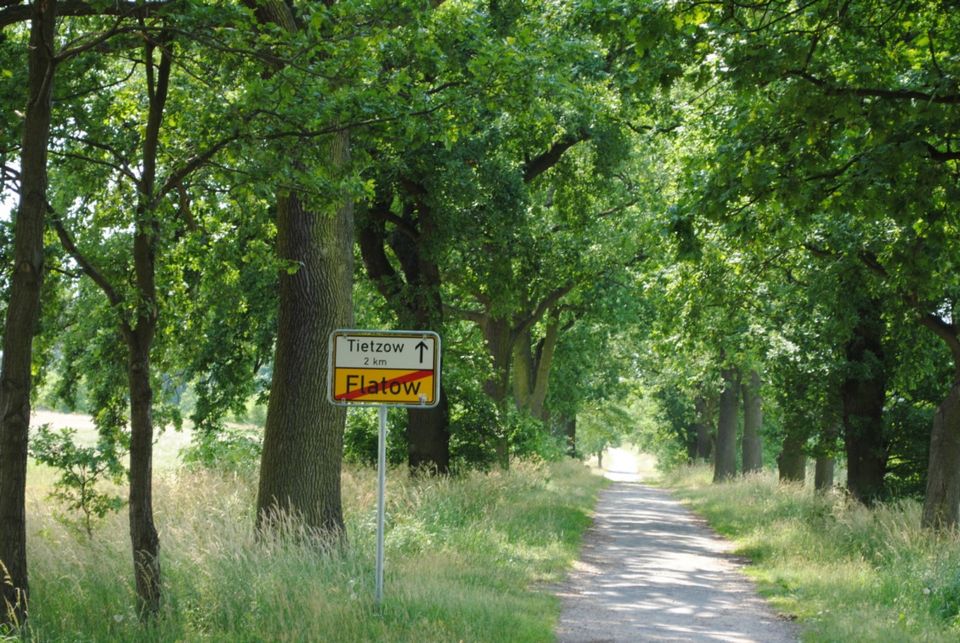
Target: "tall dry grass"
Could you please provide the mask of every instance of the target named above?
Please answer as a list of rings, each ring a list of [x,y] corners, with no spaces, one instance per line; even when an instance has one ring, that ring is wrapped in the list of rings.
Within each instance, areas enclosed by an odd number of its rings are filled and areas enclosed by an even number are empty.
[[[413,478],[401,469],[388,474],[385,601],[381,612],[373,604],[375,521],[375,471],[348,467],[342,478],[349,545],[331,552],[319,539],[289,520],[284,528],[295,537],[256,540],[253,530],[254,474],[183,471],[165,473],[156,481],[156,520],[160,534],[165,597],[161,617],[145,628],[135,615],[126,515],[112,515],[89,540],[58,523],[41,487],[32,488],[29,504],[29,551],[32,595],[29,640],[47,641],[549,641],[560,606],[542,584],[559,580],[574,557],[601,481],[578,463],[518,463],[510,472],[468,473],[456,478]]]

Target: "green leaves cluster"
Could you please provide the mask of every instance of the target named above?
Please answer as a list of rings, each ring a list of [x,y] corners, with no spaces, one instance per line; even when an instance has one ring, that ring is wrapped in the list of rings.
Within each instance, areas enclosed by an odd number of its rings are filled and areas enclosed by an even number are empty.
[[[75,515],[63,514],[58,517],[64,524],[81,530],[88,538],[92,538],[95,525],[109,513],[120,510],[126,503],[113,489],[122,484],[126,476],[126,470],[121,461],[126,449],[121,435],[102,436],[94,446],[80,446],[75,442],[76,429],[65,428],[54,433],[48,425],[42,425],[31,439],[30,452],[37,462],[53,468],[58,474],[49,497],[56,500]]]

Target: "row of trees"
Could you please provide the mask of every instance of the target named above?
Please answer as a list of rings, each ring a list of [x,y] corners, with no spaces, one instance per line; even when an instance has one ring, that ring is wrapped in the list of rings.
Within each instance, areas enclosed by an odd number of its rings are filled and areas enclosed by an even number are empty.
[[[44,376],[55,372],[57,395],[68,402],[84,400],[101,433],[101,450],[129,449],[129,516],[138,609],[145,618],[160,608],[160,546],[152,512],[152,445],[157,429],[180,421],[176,398],[186,385],[198,395],[192,420],[201,436],[215,433],[228,412],[269,390],[256,512],[258,528],[269,529],[278,513],[292,514],[335,540],[344,538],[339,488],[345,412],[325,402],[326,344],[330,330],[357,324],[435,328],[447,337],[445,389],[438,409],[408,412],[408,463],[444,474],[451,465],[451,418],[470,416],[482,435],[477,462],[492,456],[506,467],[511,452],[543,442],[539,423],[551,413],[549,375],[568,335],[596,354],[614,333],[604,321],[624,313],[641,247],[633,233],[649,190],[637,179],[636,132],[650,96],[679,75],[680,67],[659,63],[651,48],[675,30],[669,16],[650,8],[546,3],[245,2],[212,5],[185,1],[101,3],[43,1],[0,4],[5,104],[27,108],[4,111],[2,154],[4,187],[20,195],[5,253],[15,261],[6,285],[0,471],[0,555],[11,580],[2,586],[8,622],[25,618],[28,592],[24,498],[31,393]],[[567,426],[575,422],[577,402],[569,397],[554,404]],[[353,294],[373,304],[354,313]]]
[[[902,491],[924,495],[923,524],[935,528],[957,525],[960,497],[957,400],[960,393],[960,357],[957,324],[957,199],[958,37],[957,17],[937,3],[823,2],[700,3],[703,65],[674,96],[690,127],[680,138],[677,208],[671,222],[679,234],[652,284],[664,313],[651,344],[661,357],[660,386],[684,399],[688,412],[674,417],[674,433],[689,445],[691,456],[705,457],[705,427],[720,407],[714,457],[717,480],[735,473],[736,387],[748,372],[764,373],[770,436],[778,438],[780,477],[803,480],[806,456],[817,457],[817,485],[830,485],[834,455],[845,455],[847,487],[853,497],[868,503]],[[744,412],[744,471],[749,469],[750,415]]]
[[[179,425],[184,388],[197,395],[191,418],[199,440],[214,440],[226,416],[258,395],[267,399],[256,513],[258,529],[270,529],[278,513],[293,514],[334,541],[344,539],[339,487],[346,413],[324,401],[327,336],[341,327],[428,328],[444,336],[444,375],[438,408],[408,411],[404,437],[408,465],[442,475],[457,463],[507,466],[512,453],[576,450],[579,415],[584,446],[597,450],[630,427],[609,429],[658,405],[675,443],[689,459],[713,457],[718,481],[737,473],[738,409],[743,406],[742,471],[756,470],[776,456],[784,478],[803,477],[806,455],[817,457],[819,485],[829,485],[832,458],[844,451],[850,493],[867,502],[926,481],[925,525],[954,526],[960,510],[956,247],[958,19],[931,0],[890,5],[879,0],[624,2],[616,0],[459,2],[257,1],[211,4],[181,0],[117,3],[0,0],[0,71],[4,106],[0,141],[4,189],[20,194],[3,246],[5,324],[0,419],[0,557],[12,580],[2,586],[7,621],[25,618],[28,587],[24,498],[31,394],[45,377],[59,398],[93,413],[106,451],[128,449],[130,530],[139,612],[148,618],[160,605],[160,548],[152,512],[152,442],[158,426]]]

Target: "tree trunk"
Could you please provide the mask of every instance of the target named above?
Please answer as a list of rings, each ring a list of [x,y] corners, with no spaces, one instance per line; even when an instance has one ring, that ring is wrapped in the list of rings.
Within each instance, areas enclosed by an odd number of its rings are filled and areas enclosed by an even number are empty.
[[[141,317],[137,329],[126,333],[129,354],[128,359],[128,380],[130,395],[130,423],[129,520],[138,608],[138,614],[143,618],[157,614],[160,606],[161,590],[161,576],[158,535],[154,523],[152,509],[152,454],[153,440],[152,403],[153,393],[150,381],[150,349],[154,333],[155,322]]]
[[[534,349],[530,331],[521,334],[514,346],[513,375],[515,403],[518,409],[526,409],[533,417],[545,422],[546,416],[545,403],[549,388],[549,375],[560,332],[559,313],[555,309],[549,314],[544,338],[540,340]]]
[[[815,491],[825,491],[830,489],[834,486],[835,464],[835,448],[837,440],[841,432],[839,416],[827,418],[816,452]]]
[[[942,529],[957,527],[960,516],[960,437],[960,380],[953,385],[948,397],[940,404],[935,414],[930,442],[930,451],[928,471],[928,479],[923,508],[922,525],[927,528]]]
[[[43,238],[47,199],[47,154],[51,117],[51,97],[55,66],[54,45],[56,1],[34,2],[31,23],[30,49],[28,53],[29,79],[21,161],[21,197],[14,230],[14,263],[3,340],[2,369],[0,373],[0,566],[0,625],[22,625],[27,617],[28,579],[26,548],[25,495],[31,387],[32,341],[40,314],[40,294],[43,277]]]
[[[385,247],[388,243],[385,225],[392,199],[385,198],[373,206],[358,228],[361,254],[366,272],[397,316],[403,327],[413,330],[432,330],[441,333],[444,321],[441,293],[441,277],[438,265],[430,258],[437,233],[431,209],[424,204],[416,210],[419,214],[414,221],[412,213],[404,219],[408,229],[395,231],[388,242],[401,264],[403,279],[396,271],[387,256]],[[414,470],[428,469],[441,475],[449,470],[449,405],[445,388],[441,382],[438,406],[428,409],[409,409],[407,413],[407,440],[408,466]]]
[[[800,436],[804,432],[799,427],[792,432],[788,426],[786,435],[783,440],[781,452],[777,458],[779,475],[779,479],[784,482],[798,482],[802,484],[805,482],[807,458],[804,449],[806,440]]]
[[[514,347],[512,370],[512,376],[514,403],[517,409],[529,409],[535,377],[535,363],[531,348],[532,340],[531,332],[527,331],[520,336]]]
[[[481,325],[492,361],[492,371],[484,381],[484,391],[493,401],[500,413],[501,421],[506,421],[510,375],[510,365],[514,343],[509,321],[501,318],[489,318]],[[509,469],[509,442],[503,426],[495,428],[494,438],[496,459],[501,469],[505,470]]]
[[[345,409],[328,403],[324,389],[328,356],[328,337],[334,329],[352,327],[353,219],[352,203],[346,202],[333,216],[306,210],[296,193],[280,196],[277,208],[277,249],[279,257],[300,267],[292,275],[283,270],[280,275],[278,324],[273,376],[266,421],[257,502],[257,526],[263,529],[278,512],[299,517],[308,526],[342,536],[344,527],[342,514],[340,481]],[[333,164],[341,166],[347,161],[349,136],[344,132],[334,137],[331,152]]]
[[[816,458],[815,465],[815,490],[820,492],[829,490],[833,487],[834,483],[835,461],[833,456],[825,455],[820,455]]]
[[[760,434],[763,419],[760,375],[755,369],[751,369],[747,382],[743,389],[744,423],[742,446],[743,474],[761,471],[763,467],[762,452],[762,446]]]
[[[696,418],[695,427],[696,437],[695,458],[704,462],[710,461],[712,452],[713,443],[712,416],[715,403],[700,393],[695,400]]]
[[[446,474],[449,470],[449,406],[445,388],[441,385],[437,407],[429,409],[408,409],[408,425],[407,429],[408,449],[408,465],[413,471],[426,470],[436,474]]]
[[[545,404],[549,389],[549,378],[553,360],[560,333],[560,321],[558,311],[553,310],[548,317],[544,338],[538,343],[535,360],[535,377],[529,401],[529,410],[532,416],[542,421],[546,421],[546,413]]]
[[[883,418],[886,390],[886,378],[882,340],[884,326],[877,306],[861,309],[861,317],[847,346],[848,374],[841,387],[842,409],[848,476],[847,487],[853,497],[866,504],[871,504],[884,494],[888,445],[884,433]]]
[[[721,482],[736,475],[736,439],[739,401],[740,395],[739,391],[740,385],[736,370],[732,368],[727,368],[722,371],[724,387],[720,397],[719,417],[716,444],[716,456],[714,470],[714,482]]]
[[[561,424],[562,426],[567,448],[567,454],[571,457],[578,458],[578,454],[576,446],[576,415],[568,418],[563,418]]]

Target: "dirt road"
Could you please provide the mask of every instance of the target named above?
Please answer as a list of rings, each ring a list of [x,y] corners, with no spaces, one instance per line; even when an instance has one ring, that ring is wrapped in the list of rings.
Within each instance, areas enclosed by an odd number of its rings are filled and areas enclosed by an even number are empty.
[[[776,616],[756,592],[752,583],[738,571],[738,563],[729,553],[731,545],[719,538],[666,492],[643,485],[627,453],[616,453],[606,459],[615,483],[601,494],[593,526],[587,534],[580,562],[560,592],[564,607],[556,635],[561,643],[667,641],[784,643],[798,640],[797,629],[789,622]]]

